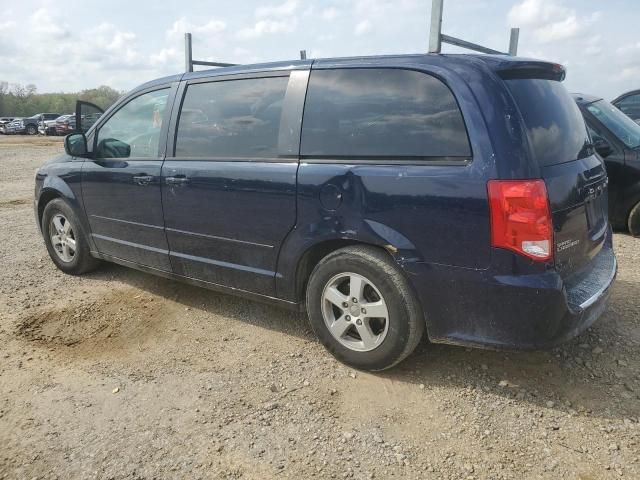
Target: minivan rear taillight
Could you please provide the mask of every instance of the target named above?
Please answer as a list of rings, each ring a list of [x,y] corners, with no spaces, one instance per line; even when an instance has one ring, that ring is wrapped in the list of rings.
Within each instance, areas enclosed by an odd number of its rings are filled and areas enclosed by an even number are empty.
[[[489,180],[488,189],[491,223],[491,243],[493,247],[509,249],[519,253],[537,261],[547,261],[553,258],[553,234],[552,219],[550,214],[548,197],[544,181],[539,180]]]

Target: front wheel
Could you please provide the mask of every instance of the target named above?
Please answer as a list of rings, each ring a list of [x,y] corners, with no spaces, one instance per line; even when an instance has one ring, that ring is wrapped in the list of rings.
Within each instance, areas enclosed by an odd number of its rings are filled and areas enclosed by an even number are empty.
[[[321,342],[338,360],[359,369],[376,371],[390,368],[405,359],[417,346],[424,332],[425,322],[422,311],[410,285],[402,272],[386,253],[375,248],[364,246],[355,246],[341,249],[328,255],[316,267],[311,275],[307,289],[306,304],[311,325]]]
[[[38,133],[38,130],[36,126],[32,125],[28,125],[26,129],[26,133],[29,135],[34,135]]]
[[[42,232],[49,255],[56,266],[65,273],[76,275],[82,274],[95,269],[99,264],[99,260],[91,256],[89,244],[76,215],[69,205],[60,198],[51,201],[45,207],[42,220]]]
[[[640,202],[638,202],[632,209],[629,216],[628,223],[628,229],[632,236],[636,237],[640,237]]]

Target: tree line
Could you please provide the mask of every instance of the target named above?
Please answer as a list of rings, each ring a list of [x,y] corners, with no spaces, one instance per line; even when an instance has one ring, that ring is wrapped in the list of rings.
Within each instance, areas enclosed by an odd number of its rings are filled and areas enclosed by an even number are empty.
[[[38,93],[36,85],[32,84],[24,85],[16,84],[0,81],[0,116],[27,117],[43,112],[66,114],[74,112],[76,99],[85,100],[105,109],[115,102],[123,94],[108,86],[101,86],[97,88],[83,90],[77,93]]]

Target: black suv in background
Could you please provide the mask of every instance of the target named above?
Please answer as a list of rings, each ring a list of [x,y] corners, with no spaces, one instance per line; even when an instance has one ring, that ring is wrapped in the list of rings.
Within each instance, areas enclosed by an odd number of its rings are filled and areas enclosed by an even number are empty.
[[[40,113],[24,119],[18,124],[17,129],[14,133],[19,133],[31,135],[34,135],[38,133],[39,123],[50,120],[54,120],[62,115],[58,113]]]
[[[621,229],[627,228],[633,236],[640,236],[640,126],[607,101],[596,96],[580,94],[573,94],[574,98],[582,112],[596,149],[605,162],[609,179],[609,217],[613,227]]]
[[[637,123],[640,123],[640,90],[634,90],[621,95],[611,102],[624,113]]]

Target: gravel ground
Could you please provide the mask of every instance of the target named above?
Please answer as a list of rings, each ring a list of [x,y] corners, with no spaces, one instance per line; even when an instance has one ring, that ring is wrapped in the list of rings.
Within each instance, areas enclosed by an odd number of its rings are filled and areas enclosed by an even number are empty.
[[[426,344],[398,367],[382,374],[358,373],[337,362],[316,342],[303,316],[110,265],[81,278],[64,275],[50,263],[34,222],[31,204],[34,168],[61,150],[60,141],[20,137],[0,137],[0,318],[0,479],[70,478],[180,478],[261,479],[276,478],[579,479],[640,478],[640,240],[621,233],[614,235],[620,270],[607,313],[590,331],[559,349],[547,352],[508,353]]]

